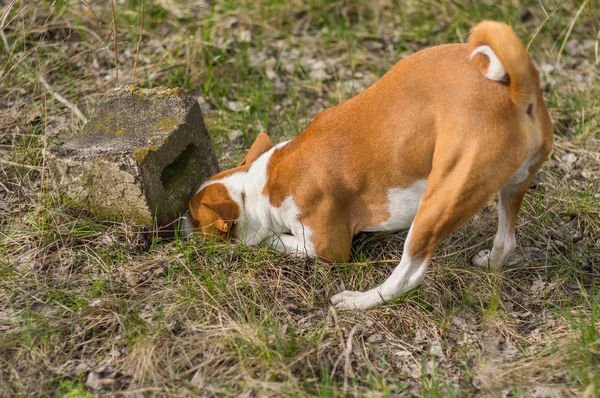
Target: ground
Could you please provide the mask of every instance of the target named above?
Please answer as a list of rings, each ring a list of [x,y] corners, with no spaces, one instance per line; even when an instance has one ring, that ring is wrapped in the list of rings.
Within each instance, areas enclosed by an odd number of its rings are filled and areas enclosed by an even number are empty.
[[[0,395],[85,396],[396,396],[519,396],[548,397],[600,395],[600,216],[600,147],[599,10],[595,1],[519,0],[392,1],[174,0],[135,0],[98,2],[59,0],[52,2],[3,2],[0,24]],[[496,202],[492,201],[467,225],[450,236],[437,252],[422,286],[392,302],[369,311],[337,311],[329,306],[329,297],[343,289],[367,289],[383,281],[399,260],[406,233],[361,234],[355,239],[352,263],[332,265],[316,260],[300,260],[262,248],[158,238],[157,234],[130,224],[105,221],[62,203],[51,190],[43,150],[77,134],[105,91],[120,84],[179,87],[198,98],[223,169],[237,162],[259,132],[267,131],[276,143],[299,134],[318,112],[363,90],[401,58],[430,45],[466,41],[470,26],[486,18],[511,23],[542,73],[544,97],[554,123],[555,149],[527,194],[519,221],[517,251],[499,277],[469,264],[474,254],[491,246],[496,224]]]

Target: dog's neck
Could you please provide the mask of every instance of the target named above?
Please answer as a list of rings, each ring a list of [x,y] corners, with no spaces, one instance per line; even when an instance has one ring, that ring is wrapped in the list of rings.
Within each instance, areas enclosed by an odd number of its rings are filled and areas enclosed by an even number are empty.
[[[288,141],[275,146],[260,156],[246,172],[238,172],[217,180],[208,181],[199,188],[201,189],[211,184],[220,183],[225,186],[232,200],[236,202],[240,209],[240,215],[236,223],[234,233],[238,239],[249,245],[257,244],[274,233],[284,233],[288,231],[283,220],[279,217],[277,209],[272,206],[267,195],[263,194],[264,188],[268,180],[267,167],[274,151],[285,145]]]

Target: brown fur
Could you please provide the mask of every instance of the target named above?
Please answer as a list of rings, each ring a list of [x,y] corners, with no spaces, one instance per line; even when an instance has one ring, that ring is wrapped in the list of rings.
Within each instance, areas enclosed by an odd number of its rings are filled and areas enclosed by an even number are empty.
[[[524,192],[552,148],[552,126],[539,89],[538,76],[524,48],[507,25],[485,21],[474,29],[468,44],[444,45],[423,50],[399,62],[378,81],[358,96],[320,113],[304,133],[273,153],[267,168],[268,181],[263,192],[277,208],[287,196],[292,195],[300,211],[303,224],[312,228],[316,255],[335,261],[348,261],[352,236],[365,227],[378,225],[389,217],[387,191],[392,187],[404,188],[421,179],[429,180],[415,219],[409,249],[409,256],[428,260],[442,240],[462,225],[514,176],[527,158],[537,155],[539,161],[532,165],[527,181],[500,194],[510,209],[509,221],[512,229]],[[481,75],[487,69],[487,57],[478,54],[469,62],[469,55],[476,46],[488,44],[501,60],[511,80],[506,84],[492,81]],[[192,213],[203,207],[194,199],[189,207]],[[524,110],[533,104],[531,116]]]

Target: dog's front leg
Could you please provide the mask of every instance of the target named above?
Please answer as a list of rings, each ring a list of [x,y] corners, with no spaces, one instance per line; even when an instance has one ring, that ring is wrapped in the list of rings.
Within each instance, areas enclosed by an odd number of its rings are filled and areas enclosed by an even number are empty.
[[[412,289],[420,284],[424,277],[428,264],[428,258],[421,259],[410,254],[410,245],[411,237],[415,228],[414,222],[410,229],[404,245],[404,251],[400,262],[385,282],[379,286],[366,292],[354,291],[345,291],[335,295],[331,299],[332,304],[337,308],[347,309],[351,308],[362,309],[367,309],[388,301],[392,300],[401,294]]]
[[[268,245],[276,250],[292,254],[299,257],[315,257],[315,252],[312,243],[304,237],[298,237],[288,234],[274,234],[265,240]]]
[[[405,242],[401,261],[384,283],[377,287],[365,292],[344,291],[331,297],[331,302],[338,308],[351,308],[366,309],[382,303],[390,301],[402,294],[418,286],[424,278],[429,261],[438,245],[452,232],[467,222],[472,215],[481,208],[492,194],[497,191],[500,187],[483,180],[485,173],[470,173],[471,170],[484,169],[485,165],[474,165],[472,159],[464,159],[465,164],[446,164],[442,158],[439,167],[433,170],[430,176],[427,188],[422,197],[420,205]],[[503,181],[501,175],[498,185]]]

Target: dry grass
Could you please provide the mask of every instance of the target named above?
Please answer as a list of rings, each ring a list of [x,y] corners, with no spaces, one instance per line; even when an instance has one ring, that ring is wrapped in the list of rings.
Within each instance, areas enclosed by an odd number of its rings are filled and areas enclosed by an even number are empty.
[[[600,157],[599,11],[594,1],[423,1],[311,1],[116,1],[114,15],[109,4],[61,1],[33,6],[26,2],[8,2],[0,14],[0,252],[0,395],[110,396],[114,395],[233,396],[363,396],[413,395],[432,396],[598,396],[600,392],[600,324],[598,298],[600,267],[599,177]],[[357,235],[352,264],[333,265],[294,259],[260,248],[159,239],[154,232],[123,223],[109,223],[61,204],[51,190],[43,156],[44,148],[68,139],[82,124],[75,108],[89,118],[102,94],[117,83],[117,62],[121,85],[134,79],[139,86],[180,86],[199,97],[222,167],[235,163],[259,131],[266,130],[277,141],[299,134],[320,110],[360,92],[402,57],[429,45],[466,40],[470,25],[484,18],[501,19],[513,24],[543,73],[545,99],[555,125],[555,151],[526,197],[520,221],[517,252],[499,279],[469,265],[474,252],[490,246],[496,224],[494,202],[446,241],[438,251],[423,286],[386,305],[367,312],[337,312],[328,306],[328,298],[342,287],[362,290],[381,282],[395,265],[387,261],[400,258],[405,233]],[[243,136],[232,141],[226,136],[233,130],[242,130]]]

